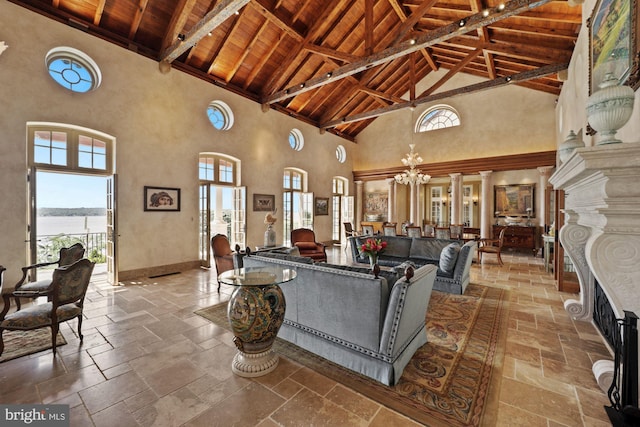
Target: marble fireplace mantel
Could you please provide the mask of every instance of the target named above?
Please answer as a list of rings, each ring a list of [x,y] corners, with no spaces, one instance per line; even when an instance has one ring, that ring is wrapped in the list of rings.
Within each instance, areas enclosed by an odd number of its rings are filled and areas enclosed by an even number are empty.
[[[580,300],[569,299],[565,303],[565,308],[575,320],[593,321],[595,278],[607,296],[617,318],[624,318],[624,311],[630,311],[640,315],[640,143],[620,143],[576,149],[548,180],[554,187],[565,191],[565,224],[560,230],[559,237],[565,251],[575,266],[580,286]],[[611,374],[612,362],[604,370],[601,363],[596,362],[593,369],[601,388]]]

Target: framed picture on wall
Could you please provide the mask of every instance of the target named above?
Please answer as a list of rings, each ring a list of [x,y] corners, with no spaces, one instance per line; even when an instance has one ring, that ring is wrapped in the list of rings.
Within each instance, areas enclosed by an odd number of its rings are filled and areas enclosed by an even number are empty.
[[[638,33],[637,0],[598,0],[588,21],[589,31],[589,47],[590,61],[589,65],[590,83],[590,94],[598,90],[607,73],[611,73],[623,84],[628,84],[637,90],[639,83],[639,68]]]
[[[271,212],[275,210],[275,195],[255,194],[253,196],[253,211],[266,211]]]
[[[518,185],[498,185],[494,186],[494,210],[496,216],[535,217],[535,184],[520,184]]]
[[[176,188],[145,186],[144,189],[144,211],[180,211],[180,189]]]
[[[314,214],[317,215],[328,215],[328,210],[329,198],[325,198],[317,197],[315,199],[315,209]]]

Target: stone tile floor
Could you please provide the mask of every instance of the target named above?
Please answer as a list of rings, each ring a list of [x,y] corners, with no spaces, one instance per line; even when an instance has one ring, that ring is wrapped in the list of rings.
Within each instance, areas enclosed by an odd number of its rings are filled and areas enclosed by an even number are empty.
[[[71,426],[341,426],[409,426],[418,424],[333,381],[284,358],[274,372],[256,379],[239,378],[231,373],[230,364],[235,351],[231,334],[194,314],[194,310],[228,300],[233,288],[224,286],[218,295],[214,271],[199,269],[155,279],[143,278],[113,288],[107,284],[105,274],[95,274],[85,302],[84,341],[81,345],[75,333],[76,321],[63,325],[62,330],[68,344],[59,348],[57,358],[47,351],[0,364],[0,403],[62,403],[71,405]],[[492,257],[485,257],[482,265],[472,264],[472,281],[485,285],[511,288],[509,327],[497,418],[498,426],[610,426],[603,407],[609,401],[599,388],[591,371],[593,361],[611,356],[591,323],[573,321],[563,308],[563,301],[576,296],[556,291],[552,275],[544,271],[542,259],[519,253],[508,253],[503,256],[506,265],[500,268]],[[340,246],[329,250],[329,262],[350,263]]]

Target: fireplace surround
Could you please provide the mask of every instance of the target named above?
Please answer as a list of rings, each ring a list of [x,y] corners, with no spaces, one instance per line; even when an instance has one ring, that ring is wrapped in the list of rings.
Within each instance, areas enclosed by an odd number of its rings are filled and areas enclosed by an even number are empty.
[[[574,319],[589,322],[593,321],[596,287],[598,283],[617,319],[625,318],[625,312],[640,314],[640,143],[621,143],[579,148],[574,151],[549,179],[554,188],[565,191],[565,225],[561,228],[559,237],[565,251],[575,266],[580,286],[579,299],[570,299],[565,302],[565,308]],[[606,392],[611,384],[614,373],[614,360],[600,360],[593,364],[593,372],[600,387]]]

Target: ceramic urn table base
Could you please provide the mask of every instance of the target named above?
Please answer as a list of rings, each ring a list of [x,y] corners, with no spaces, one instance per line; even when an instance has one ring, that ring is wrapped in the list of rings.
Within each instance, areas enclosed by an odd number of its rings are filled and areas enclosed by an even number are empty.
[[[234,343],[238,350],[232,362],[232,371],[236,374],[243,377],[255,377],[264,375],[274,370],[278,364],[278,355],[271,350],[280,327],[284,319],[286,304],[285,299],[279,284],[292,280],[297,276],[294,269],[275,267],[233,269],[223,273],[219,277],[219,281],[226,284],[236,286],[228,305],[228,318],[234,334]]]

